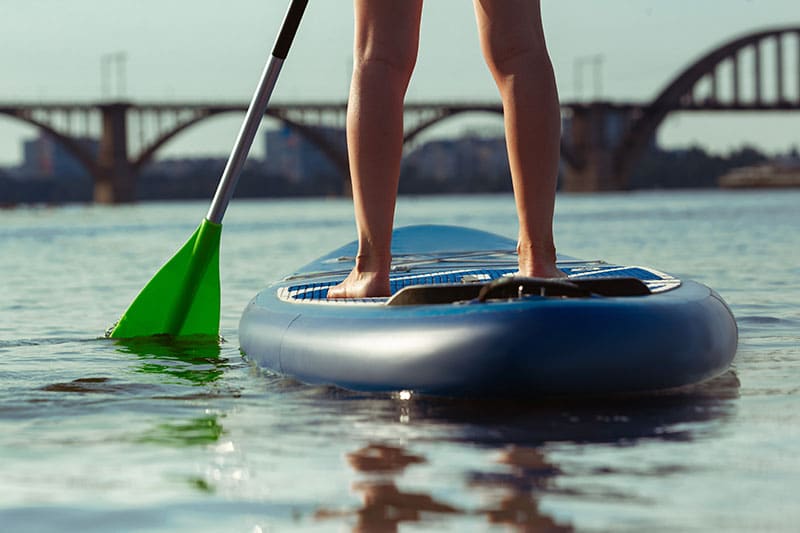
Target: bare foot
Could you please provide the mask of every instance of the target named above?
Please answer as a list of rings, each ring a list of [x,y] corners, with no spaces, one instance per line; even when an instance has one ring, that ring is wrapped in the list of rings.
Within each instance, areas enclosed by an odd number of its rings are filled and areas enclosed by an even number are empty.
[[[328,290],[327,298],[331,299],[340,298],[353,298],[382,297],[391,295],[389,277],[391,259],[387,262],[381,259],[377,261],[378,265],[372,265],[370,259],[359,256],[356,261],[356,265],[344,281]]]
[[[556,267],[556,254],[554,248],[548,247],[543,250],[534,250],[532,246],[525,246],[518,244],[517,249],[518,257],[519,275],[524,276],[547,278],[565,278],[568,276]]]

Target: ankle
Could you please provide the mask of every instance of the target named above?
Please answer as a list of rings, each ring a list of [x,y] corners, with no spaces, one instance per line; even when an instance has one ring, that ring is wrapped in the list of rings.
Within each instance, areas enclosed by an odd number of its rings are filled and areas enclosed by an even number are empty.
[[[555,263],[557,256],[555,246],[552,242],[542,243],[536,243],[519,241],[516,248],[518,256],[522,259],[536,263]]]
[[[391,254],[369,254],[359,253],[355,259],[355,270],[359,272],[365,273],[367,272],[379,274],[388,274],[390,271],[392,258]]]
[[[563,277],[566,275],[556,267],[556,262],[557,258],[554,244],[550,242],[542,244],[538,244],[527,242],[519,242],[517,246],[519,273],[525,276],[543,277],[548,278]]]

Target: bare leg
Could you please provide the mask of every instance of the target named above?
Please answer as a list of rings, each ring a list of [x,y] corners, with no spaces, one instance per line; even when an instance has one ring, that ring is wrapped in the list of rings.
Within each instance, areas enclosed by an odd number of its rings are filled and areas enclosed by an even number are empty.
[[[391,237],[402,153],[403,135],[403,102],[416,59],[422,4],[422,0],[387,1],[383,0],[354,0],[355,14],[354,67],[348,106],[347,137],[359,247],[355,267],[343,283],[329,290],[328,298],[379,296],[389,295],[389,274],[391,263]]]
[[[560,153],[560,110],[553,70],[546,47],[542,25],[539,0],[473,0],[484,56],[497,85],[503,102],[506,139],[519,223],[518,250],[519,271],[522,275],[546,277],[564,277],[563,273],[555,267],[556,254],[552,229],[556,185]]]

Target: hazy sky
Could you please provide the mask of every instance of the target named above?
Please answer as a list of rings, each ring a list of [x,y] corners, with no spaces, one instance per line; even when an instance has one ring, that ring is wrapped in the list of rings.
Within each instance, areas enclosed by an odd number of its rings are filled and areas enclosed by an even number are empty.
[[[134,100],[249,101],[288,2],[281,0],[0,0],[0,103],[12,101],[97,100],[101,95],[101,56],[125,51],[125,87],[119,87],[114,76],[109,90]],[[767,27],[800,25],[800,5],[797,0],[543,0],[545,26],[562,100],[599,96],[612,100],[649,101],[684,68],[707,51],[739,35]],[[409,91],[409,100],[496,100],[496,91],[480,56],[471,2],[464,0],[427,0],[423,13],[422,42],[417,69]],[[344,100],[348,88],[352,37],[352,4],[346,0],[311,0],[272,101]],[[750,142],[768,150],[784,150],[800,142],[800,113],[782,115],[675,116],[658,132],[661,143],[678,147],[696,142],[720,152]],[[242,118],[234,115],[210,120],[177,137],[159,155],[227,154]],[[14,164],[21,158],[20,138],[36,135],[33,129],[0,115],[0,164]],[[595,86],[592,67],[576,68],[583,58],[602,55],[600,95]],[[789,95],[798,95],[797,74],[787,75]],[[798,63],[796,45],[786,50],[787,62]],[[578,91],[577,73],[581,72],[582,90]]]

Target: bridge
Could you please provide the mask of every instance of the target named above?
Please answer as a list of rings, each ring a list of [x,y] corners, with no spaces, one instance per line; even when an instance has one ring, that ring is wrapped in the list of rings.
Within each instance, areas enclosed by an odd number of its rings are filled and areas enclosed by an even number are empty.
[[[737,38],[710,51],[692,63],[665,85],[650,103],[588,102],[562,102],[564,125],[561,145],[563,168],[563,190],[571,191],[624,190],[637,163],[666,117],[674,112],[779,112],[800,110],[800,25],[759,31]],[[94,179],[94,199],[102,203],[130,202],[135,199],[136,176],[160,148],[185,130],[209,118],[227,113],[244,113],[247,105],[235,103],[157,103],[119,101],[96,103],[0,103],[0,113],[34,126],[48,134],[83,164]],[[341,147],[322,133],[321,126],[345,128],[346,102],[328,103],[278,103],[271,106],[267,115],[298,132],[322,151],[340,171],[345,180],[348,176],[347,155]],[[404,141],[409,144],[429,128],[455,116],[471,113],[503,114],[500,102],[429,102],[406,104]],[[96,154],[82,142],[99,122],[99,150]],[[788,65],[786,49],[794,46],[796,61]]]

